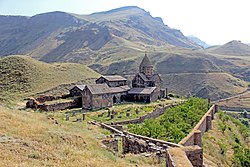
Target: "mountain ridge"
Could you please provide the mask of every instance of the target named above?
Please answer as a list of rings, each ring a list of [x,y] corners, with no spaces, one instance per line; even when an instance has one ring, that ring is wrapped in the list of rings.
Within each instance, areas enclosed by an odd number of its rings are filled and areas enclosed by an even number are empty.
[[[208,52],[219,54],[225,55],[240,56],[250,56],[250,46],[241,42],[242,41],[233,40],[223,45],[215,47],[209,48],[208,47]]]
[[[2,20],[2,25],[0,25],[0,37],[2,37],[0,41],[0,56],[3,56],[15,54],[27,54],[32,57],[50,62],[47,58],[42,59],[43,55],[47,57],[53,54],[51,62],[58,61],[68,61],[68,57],[74,57],[76,52],[78,55],[83,50],[87,50],[93,54],[98,50],[105,47],[105,45],[95,46],[89,47],[89,43],[98,40],[105,41],[104,44],[108,43],[113,44],[113,39],[121,40],[125,43],[133,42],[138,48],[140,45],[159,46],[165,46],[172,45],[180,47],[195,48],[200,48],[197,44],[191,42],[178,30],[170,28],[162,22],[162,19],[152,17],[150,13],[138,7],[125,7],[103,12],[99,12],[88,15],[79,15],[57,11],[53,12],[38,14],[30,17],[22,16],[11,16],[11,21],[5,18],[9,16],[0,16],[0,20]],[[69,45],[72,45],[68,52],[58,48],[65,43],[65,38],[71,41]],[[86,40],[82,40],[87,31],[89,36]],[[109,30],[100,34],[97,33],[105,29]],[[62,51],[56,53],[52,50],[62,50]],[[81,34],[74,36],[76,31]],[[106,39],[100,39],[104,34]],[[112,35],[112,38],[107,37]],[[113,48],[117,46],[112,45]],[[76,60],[78,58],[72,58]]]

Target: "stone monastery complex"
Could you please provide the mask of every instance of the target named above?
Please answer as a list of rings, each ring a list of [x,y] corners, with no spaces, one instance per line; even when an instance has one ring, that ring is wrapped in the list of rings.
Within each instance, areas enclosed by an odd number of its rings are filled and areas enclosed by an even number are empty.
[[[96,84],[82,85],[78,85],[74,87],[70,90],[70,96],[82,96],[82,108],[91,110],[109,107],[116,103],[120,103],[124,101],[142,102],[149,103],[157,100],[164,97],[166,93],[164,89],[161,89],[161,83],[162,81],[159,74],[153,74],[153,66],[148,57],[146,53],[139,67],[139,72],[134,77],[132,81],[132,87],[131,89],[127,83],[127,79],[123,77],[118,75],[114,75],[102,76],[96,80]]]

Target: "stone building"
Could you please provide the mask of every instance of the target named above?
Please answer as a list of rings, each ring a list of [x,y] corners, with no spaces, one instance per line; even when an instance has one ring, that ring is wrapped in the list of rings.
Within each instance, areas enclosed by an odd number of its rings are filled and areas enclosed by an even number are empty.
[[[117,87],[127,85],[127,79],[124,78],[124,77],[117,75],[108,75],[106,76],[102,76],[96,80],[96,84],[100,84],[105,83],[110,87]]]
[[[130,101],[145,102],[149,103],[157,100],[164,97],[164,91],[161,90],[161,83],[162,81],[159,74],[153,74],[153,66],[149,60],[146,53],[139,67],[139,73],[137,73],[132,81],[132,89],[127,84],[127,79],[121,76],[117,75],[110,75],[102,76],[96,80],[96,84],[82,85],[78,85],[74,87],[70,90],[70,96],[82,96],[82,108],[85,109],[91,109],[89,110],[104,108],[113,106],[113,104],[118,103],[125,101]]]
[[[86,85],[86,86],[82,93],[82,108],[84,109],[88,109],[92,110],[95,109],[99,109],[108,107],[112,107],[114,103],[119,103],[123,102],[127,93],[130,88],[126,85],[117,87],[110,87],[105,83],[101,84],[96,84]]]
[[[70,88],[70,96],[74,97],[79,96],[81,96],[82,91],[84,90],[86,85],[78,85],[74,86],[71,90]]]
[[[161,83],[162,81],[159,75],[160,74],[154,74],[153,71],[153,66],[152,64],[147,56],[146,52],[145,55],[139,67],[139,73],[135,75],[135,76],[132,81],[132,87],[128,92],[127,96],[127,100],[131,101],[148,102],[148,103],[164,97],[165,95],[165,91],[163,90],[161,90]]]

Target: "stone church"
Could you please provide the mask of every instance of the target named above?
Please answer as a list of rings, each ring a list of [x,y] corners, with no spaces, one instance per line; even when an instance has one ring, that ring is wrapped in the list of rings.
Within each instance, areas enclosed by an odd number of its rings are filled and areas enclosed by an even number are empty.
[[[153,74],[153,66],[148,57],[146,53],[139,67],[139,72],[137,73],[132,81],[132,88],[129,87],[127,83],[127,79],[121,76],[117,75],[112,75],[102,76],[96,80],[96,84],[82,85],[77,85],[69,91],[72,96],[82,96],[82,108],[91,110],[95,109],[99,109],[108,107],[112,107],[116,103],[121,103],[125,101],[140,102],[150,103],[164,97],[165,95],[165,91],[161,89],[161,83],[162,81],[159,74]]]

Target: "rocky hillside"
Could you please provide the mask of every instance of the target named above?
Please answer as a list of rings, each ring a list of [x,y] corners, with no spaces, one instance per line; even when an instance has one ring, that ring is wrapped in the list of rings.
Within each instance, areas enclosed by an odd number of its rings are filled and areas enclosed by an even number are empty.
[[[204,48],[207,48],[211,46],[209,45],[205,42],[196,37],[192,35],[191,36],[187,36],[188,39],[196,43]]]
[[[132,49],[133,46],[145,48],[146,45],[159,46],[164,46],[171,45],[190,48],[200,48],[200,46],[188,40],[179,30],[173,29],[164,24],[160,18],[154,18],[147,12],[137,7],[122,7],[124,8],[115,9],[110,11],[91,14],[92,15],[82,15],[70,14],[62,12],[55,12],[39,14],[32,17],[14,16],[0,16],[1,25],[0,26],[0,56],[3,56],[15,54],[26,54],[37,59],[49,62],[61,61],[82,62],[86,63],[91,62],[91,59],[98,60],[96,58],[101,49],[104,50],[109,48],[109,51],[117,53],[121,53],[121,48],[116,47],[123,44],[122,43]],[[103,57],[105,53],[101,52]]]
[[[153,17],[149,13],[139,7],[130,6],[87,15],[70,14],[62,12],[53,12],[36,15],[32,17],[12,16],[0,16],[1,25],[0,26],[0,56],[5,56],[11,54],[24,54],[33,58],[47,62],[66,62],[81,63],[102,74],[122,74],[130,75],[130,77],[138,71],[138,65],[147,50],[150,59],[154,65],[155,72],[161,74],[164,82],[163,85],[170,87],[173,91],[183,95],[187,95],[192,92],[203,97],[209,97],[215,95],[211,91],[215,93],[220,92],[214,97],[219,98],[220,95],[229,96],[239,91],[247,89],[247,84],[240,79],[250,81],[249,77],[250,59],[247,59],[248,56],[237,56],[239,55],[248,55],[248,46],[235,41],[231,42],[230,46],[217,46],[204,49],[196,43],[191,41],[178,30],[171,28],[163,23],[162,19]],[[186,83],[188,74],[193,76],[188,80],[192,86],[184,89],[182,84],[176,84],[175,82]],[[179,81],[169,80],[170,74],[177,74]],[[220,73],[221,77],[219,82],[210,80],[217,78],[212,73]],[[226,85],[227,91],[225,88],[221,89],[221,84]],[[236,56],[233,56],[225,52],[230,52]],[[212,88],[210,83],[216,83]],[[205,93],[211,92],[209,96]],[[219,52],[224,47],[223,51]],[[179,90],[185,90],[181,92]]]
[[[242,56],[250,56],[250,46],[246,44],[245,44],[240,41],[232,40],[234,41],[231,41],[221,46],[214,47],[208,48],[208,51],[212,53],[220,54],[225,55]]]

